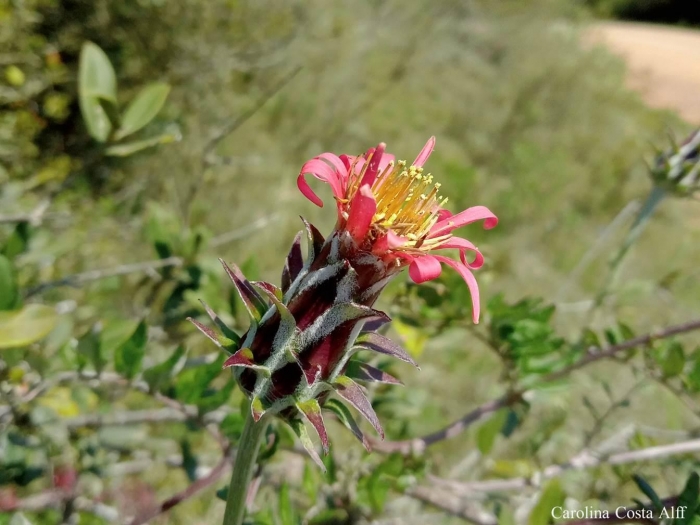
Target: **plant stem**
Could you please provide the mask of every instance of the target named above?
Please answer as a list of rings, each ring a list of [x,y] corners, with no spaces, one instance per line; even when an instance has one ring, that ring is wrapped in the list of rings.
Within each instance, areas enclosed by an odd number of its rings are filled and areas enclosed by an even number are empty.
[[[235,461],[228,493],[223,525],[241,525],[245,514],[246,499],[249,487],[256,464],[259,449],[269,422],[264,418],[255,423],[250,409],[248,410],[242,435],[238,445]]]
[[[630,228],[614,258],[610,261],[608,276],[601,290],[595,299],[591,312],[592,313],[601,306],[604,300],[617,280],[622,266],[623,261],[631,248],[637,240],[648,224],[651,217],[660,203],[666,195],[666,191],[662,188],[658,186],[654,186],[638,213],[633,224]]]

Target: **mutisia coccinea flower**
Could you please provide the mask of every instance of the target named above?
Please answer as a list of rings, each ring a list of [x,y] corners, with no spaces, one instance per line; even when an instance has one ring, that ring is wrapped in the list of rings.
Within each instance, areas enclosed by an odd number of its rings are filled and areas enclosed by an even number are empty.
[[[322,154],[304,163],[297,181],[300,191],[318,206],[324,205],[305,180],[308,174],[329,184],[336,202],[338,223],[326,239],[314,226],[304,221],[308,250],[304,259],[301,246],[302,231],[296,236],[282,272],[281,287],[265,282],[249,282],[235,265],[223,265],[245,304],[253,323],[242,337],[233,332],[207,307],[207,311],[221,333],[193,321],[212,341],[232,354],[223,366],[234,368],[238,383],[251,400],[251,410],[256,420],[267,414],[276,414],[291,425],[313,458],[320,463],[302,421],[307,420],[317,431],[325,452],[329,446],[321,410],[330,410],[369,448],[368,442],[343,402],[349,403],[365,417],[383,438],[383,430],[359,382],[399,383],[395,378],[352,357],[359,351],[373,351],[416,364],[402,348],[375,330],[390,319],[372,306],[389,280],[407,266],[411,279],[418,284],[440,276],[442,263],[458,271],[471,291],[474,323],[479,321],[479,290],[472,272],[483,266],[483,256],[470,241],[452,235],[453,230],[480,220],[488,230],[497,225],[497,217],[485,207],[477,206],[453,215],[443,207],[447,199],[440,196],[440,184],[422,168],[434,149],[435,139],[431,138],[411,165],[385,152],[383,143],[359,156]],[[456,260],[444,255],[444,250],[457,250]]]

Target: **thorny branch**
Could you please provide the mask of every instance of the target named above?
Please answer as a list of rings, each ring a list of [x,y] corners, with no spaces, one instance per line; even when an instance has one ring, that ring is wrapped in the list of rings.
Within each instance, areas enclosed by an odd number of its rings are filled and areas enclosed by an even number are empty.
[[[380,452],[387,453],[398,452],[407,455],[413,453],[419,453],[429,446],[444,440],[453,438],[463,432],[472,425],[500,409],[518,404],[527,393],[527,390],[518,390],[507,394],[498,399],[487,402],[466,414],[461,418],[440,430],[418,438],[399,441],[373,442],[374,449]],[[694,331],[700,329],[700,319],[669,327],[660,331],[650,333],[630,339],[621,343],[604,347],[590,347],[580,360],[562,369],[546,375],[540,379],[540,384],[550,383],[568,377],[571,373],[598,361],[614,357],[623,352],[639,346],[648,345],[655,341]]]

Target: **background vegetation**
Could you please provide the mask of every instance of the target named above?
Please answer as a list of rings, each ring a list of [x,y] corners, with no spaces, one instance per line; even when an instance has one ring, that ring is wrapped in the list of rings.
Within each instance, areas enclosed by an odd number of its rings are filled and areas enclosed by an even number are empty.
[[[681,493],[698,461],[693,451],[614,466],[610,455],[691,441],[698,427],[700,376],[697,336],[644,345],[634,354],[622,352],[564,377],[550,377],[585,358],[587,347],[604,347],[700,316],[698,203],[668,195],[622,263],[619,279],[609,282],[609,265],[652,186],[645,160],[691,129],[674,115],[649,109],[623,86],[623,66],[602,49],[582,46],[580,36],[591,16],[581,4],[565,1],[496,2],[367,0],[363,2],[191,0],[0,0],[0,394],[0,523],[143,522],[153,515],[163,523],[217,523],[224,507],[215,494],[240,431],[239,394],[220,366],[222,356],[184,320],[189,315],[202,318],[201,298],[242,330],[247,325],[216,258],[239,262],[248,276],[276,282],[301,214],[327,234],[334,221],[332,209],[316,209],[297,193],[295,179],[302,162],[323,151],[356,153],[383,139],[400,158],[410,158],[431,134],[439,141],[429,165],[456,209],[484,203],[502,219],[497,230],[467,232],[487,256],[487,265],[478,274],[487,314],[479,327],[470,326],[467,289],[449,273],[439,283],[415,288],[399,278],[380,304],[395,318],[391,331],[421,363],[421,371],[390,365],[408,387],[373,389],[373,401],[391,442],[370,456],[335,426],[328,476],[314,470],[283,428],[275,428],[252,514],[260,523],[447,523],[453,520],[547,523],[554,502],[609,508]],[[509,399],[451,439],[438,439],[423,453],[401,441],[437,430],[503,394]],[[80,56],[86,42],[93,42],[115,69],[116,88],[81,82]],[[135,101],[155,85],[163,88],[143,126],[124,136]],[[600,461],[548,479],[536,474],[586,452]],[[530,479],[516,492],[483,490],[469,482]],[[104,136],[90,127],[90,111],[107,126]],[[173,493],[177,506],[158,518]]]

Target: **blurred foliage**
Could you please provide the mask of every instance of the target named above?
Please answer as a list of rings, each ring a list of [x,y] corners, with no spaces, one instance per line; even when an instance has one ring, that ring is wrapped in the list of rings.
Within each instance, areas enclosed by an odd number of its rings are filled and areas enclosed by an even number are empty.
[[[326,231],[334,219],[332,209],[317,210],[297,196],[295,177],[303,161],[323,151],[356,153],[380,139],[401,156],[409,156],[430,134],[438,135],[438,149],[429,163],[456,209],[486,203],[502,220],[487,238],[475,227],[467,235],[480,243],[488,264],[477,276],[485,296],[483,324],[472,327],[469,292],[455,274],[418,287],[396,279],[381,304],[395,319],[392,332],[421,363],[420,373],[380,359],[372,364],[401,377],[411,388],[380,386],[370,393],[391,439],[409,439],[439,428],[493,397],[527,388],[529,394],[460,436],[417,456],[366,454],[335,430],[325,476],[294,451],[292,436],[282,427],[269,430],[256,523],[351,523],[426,513],[417,502],[400,496],[431,473],[468,480],[532,475],[548,464],[565,462],[580,449],[618,439],[617,447],[634,450],[668,442],[668,435],[697,428],[700,352],[693,337],[660,341],[554,383],[545,379],[598,348],[698,314],[700,236],[693,202],[668,199],[627,258],[623,281],[592,316],[579,303],[597,290],[620,234],[601,241],[603,229],[629,200],[644,197],[651,184],[641,160],[670,128],[685,130],[674,116],[649,110],[623,87],[623,67],[602,50],[581,47],[579,22],[588,15],[572,2],[367,1],[352,3],[191,0],[0,0],[0,218],[26,214],[25,218],[0,222],[0,504],[5,510],[23,498],[76,483],[80,493],[126,515],[142,512],[205,474],[221,459],[220,439],[236,442],[242,430],[241,395],[221,366],[223,358],[183,320],[189,315],[204,319],[200,298],[240,332],[246,329],[244,312],[215,258],[235,258],[249,277],[276,282],[300,213]],[[510,499],[489,495],[482,504],[506,523],[549,521],[543,509],[560,500],[614,506],[641,494],[631,475],[643,473],[653,494],[693,496],[697,457],[683,455],[644,465],[599,466]],[[223,506],[210,489],[173,509],[168,523],[216,522]],[[66,509],[59,507],[0,517],[0,523],[56,523]],[[181,414],[171,420],[124,422],[118,417],[143,410],[164,418],[169,408]],[[570,272],[593,246],[603,246],[591,265],[570,283]],[[104,523],[108,518],[77,507],[82,523]],[[183,142],[154,148],[163,133],[176,135],[182,129]]]

